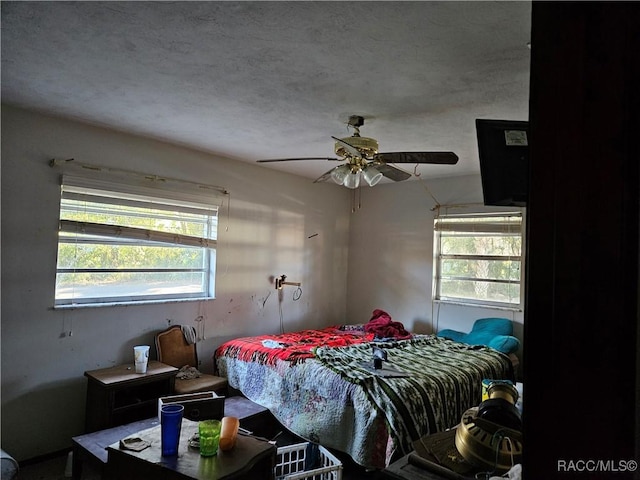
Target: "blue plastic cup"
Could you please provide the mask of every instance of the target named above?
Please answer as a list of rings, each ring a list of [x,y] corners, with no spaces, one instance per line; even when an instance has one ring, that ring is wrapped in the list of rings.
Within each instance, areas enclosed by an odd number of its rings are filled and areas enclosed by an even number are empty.
[[[180,437],[184,406],[177,404],[171,404],[161,406],[161,446],[162,456],[174,456],[178,454],[179,441]]]

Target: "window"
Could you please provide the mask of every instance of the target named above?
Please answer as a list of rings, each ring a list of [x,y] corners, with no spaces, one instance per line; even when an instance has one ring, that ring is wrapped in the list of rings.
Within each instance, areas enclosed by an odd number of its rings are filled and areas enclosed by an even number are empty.
[[[510,213],[466,215],[447,215],[436,218],[434,224],[435,239],[434,243],[435,255],[434,285],[435,293],[434,297],[436,301],[465,303],[498,307],[519,308],[521,303],[522,255],[522,214],[518,213]]]
[[[184,200],[161,190],[124,187],[81,179],[63,178],[61,198],[55,301],[56,306],[142,302],[177,299],[210,298],[214,295],[218,206],[191,200]]]

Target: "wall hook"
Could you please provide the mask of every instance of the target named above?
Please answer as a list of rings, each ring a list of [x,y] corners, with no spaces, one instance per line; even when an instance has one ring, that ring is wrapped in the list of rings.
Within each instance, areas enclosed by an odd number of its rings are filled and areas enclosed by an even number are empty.
[[[284,285],[301,286],[301,282],[287,282],[286,280],[287,276],[283,274],[279,277],[275,277],[275,287],[278,291],[282,289]]]

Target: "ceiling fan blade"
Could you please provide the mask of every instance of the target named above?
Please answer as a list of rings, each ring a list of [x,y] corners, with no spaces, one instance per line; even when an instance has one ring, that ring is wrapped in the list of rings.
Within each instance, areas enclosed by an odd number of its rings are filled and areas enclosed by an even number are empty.
[[[313,183],[323,182],[324,181],[329,180],[331,177],[332,172],[337,168],[339,168],[340,167],[335,167],[326,172],[315,180],[314,181]]]
[[[308,158],[292,158],[270,159],[265,159],[257,160],[258,163],[279,162],[290,161],[318,160],[333,161],[343,161],[344,159],[333,158],[323,157],[310,157]]]
[[[458,156],[452,152],[395,152],[391,153],[379,153],[374,156],[374,160],[380,160],[386,163],[415,163],[434,164],[453,165],[458,162]]]
[[[332,136],[333,139],[343,145],[345,149],[346,150],[353,156],[357,158],[362,158],[362,155],[358,149],[352,145],[348,143],[342,139]]]
[[[411,174],[402,170],[392,166],[384,163],[374,164],[375,168],[384,176],[394,181],[402,181],[407,179],[411,177]]]

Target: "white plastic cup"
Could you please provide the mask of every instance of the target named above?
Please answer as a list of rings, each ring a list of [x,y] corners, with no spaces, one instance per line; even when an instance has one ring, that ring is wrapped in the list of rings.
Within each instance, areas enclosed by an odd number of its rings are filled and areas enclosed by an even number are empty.
[[[149,354],[150,346],[146,346],[134,346],[135,373],[146,373],[147,369]]]

